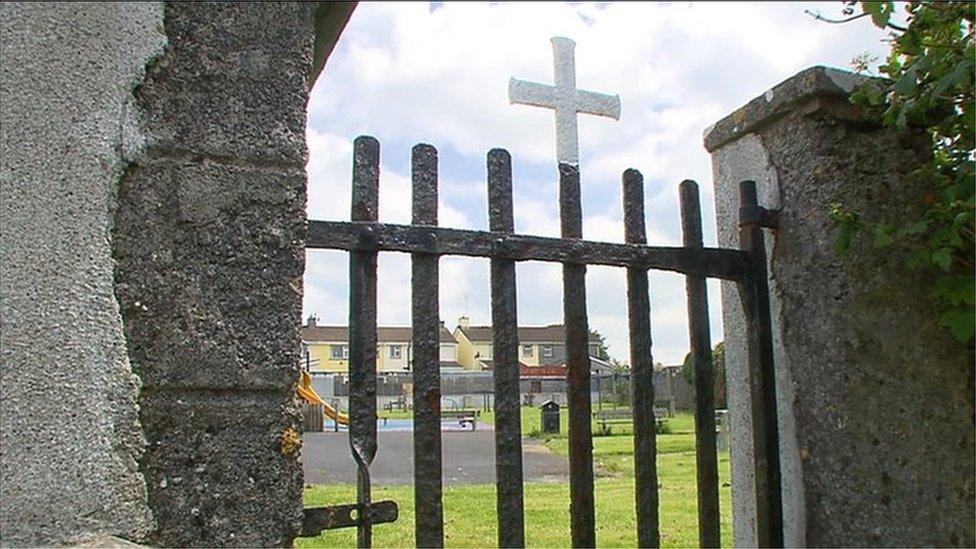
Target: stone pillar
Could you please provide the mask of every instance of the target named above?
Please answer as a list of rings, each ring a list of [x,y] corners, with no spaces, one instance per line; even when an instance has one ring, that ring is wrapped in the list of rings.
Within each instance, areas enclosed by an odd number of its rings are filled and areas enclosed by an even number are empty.
[[[119,306],[113,294],[113,267],[110,239],[115,196],[128,156],[137,152],[139,141],[133,122],[132,90],[143,80],[145,64],[161,53],[166,40],[160,29],[164,12],[160,3],[91,4],[3,2],[0,6],[0,159],[0,419],[0,546],[55,546],[79,543],[110,544],[106,535],[140,541],[152,527],[152,517],[146,502],[146,486],[138,464],[145,443],[138,418],[139,383],[127,357]]]
[[[787,545],[833,546],[894,545],[974,546],[974,451],[972,363],[969,351],[936,325],[938,316],[929,297],[934,275],[906,268],[906,254],[896,249],[874,249],[868,237],[858,240],[846,256],[833,252],[834,226],[828,218],[829,205],[835,201],[860,212],[865,221],[899,222],[922,205],[925,187],[909,174],[926,156],[924,140],[882,128],[863,119],[846,98],[862,78],[843,71],[814,66],[764,93],[705,132],[705,145],[712,155],[720,246],[737,247],[738,181],[757,180],[762,205],[781,209],[779,229],[767,233],[774,346],[776,364]],[[734,284],[722,285],[728,391],[732,431],[734,541],[737,546],[755,545],[751,440],[742,312]]]
[[[168,546],[287,546],[297,534],[301,521],[300,408],[294,397],[300,359],[299,333],[305,249],[305,112],[312,71],[315,4],[294,3],[167,3],[163,25],[168,42],[164,55],[152,65],[136,97],[142,112],[148,151],[126,171],[119,193],[112,248],[117,262],[116,293],[121,307],[130,359],[142,379],[141,416],[149,446],[142,464],[157,525],[150,542]]]

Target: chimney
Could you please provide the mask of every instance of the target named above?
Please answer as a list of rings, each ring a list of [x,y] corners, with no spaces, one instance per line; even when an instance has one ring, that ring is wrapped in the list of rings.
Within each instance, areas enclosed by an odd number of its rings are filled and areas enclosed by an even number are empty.
[[[440,320],[440,326],[442,329],[446,328],[445,322],[444,320]]]
[[[317,318],[314,314],[310,314],[307,318],[307,327],[315,327],[317,324]]]
[[[470,320],[468,316],[461,316],[458,318],[458,322],[459,326],[463,329],[467,329],[470,328]]]

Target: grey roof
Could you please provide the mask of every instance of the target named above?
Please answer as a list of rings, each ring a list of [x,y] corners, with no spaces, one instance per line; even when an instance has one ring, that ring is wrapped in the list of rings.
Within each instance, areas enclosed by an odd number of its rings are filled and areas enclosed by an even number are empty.
[[[301,337],[304,342],[348,342],[348,326],[301,326]],[[380,326],[377,330],[377,339],[378,343],[391,342],[410,342],[412,338],[412,327]],[[456,339],[443,325],[440,330],[440,343],[457,343]]]
[[[518,341],[523,344],[542,343],[565,343],[565,326],[560,324],[539,327],[531,326],[518,326]],[[493,338],[493,331],[491,326],[471,326],[458,328],[471,342],[491,342]],[[600,342],[595,333],[590,332],[589,337],[590,344]]]

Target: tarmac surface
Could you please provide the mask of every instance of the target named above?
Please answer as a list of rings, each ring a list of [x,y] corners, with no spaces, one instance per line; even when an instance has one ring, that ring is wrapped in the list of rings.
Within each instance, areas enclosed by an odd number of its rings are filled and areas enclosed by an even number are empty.
[[[479,423],[476,431],[442,430],[444,485],[471,484],[491,484],[495,482],[494,433],[490,425]],[[337,432],[304,432],[302,456],[306,484],[356,483],[356,466],[351,456],[348,435],[345,431]],[[378,451],[369,472],[373,486],[413,484],[413,433],[409,431],[379,431],[378,436]],[[565,481],[568,477],[568,458],[553,453],[540,442],[530,439],[523,439],[523,475],[525,481]]]

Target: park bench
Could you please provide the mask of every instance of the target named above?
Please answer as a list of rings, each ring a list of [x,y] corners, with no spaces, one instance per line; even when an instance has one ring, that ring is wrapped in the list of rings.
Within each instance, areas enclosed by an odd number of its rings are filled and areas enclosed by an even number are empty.
[[[470,424],[472,432],[476,429],[476,420],[480,412],[477,410],[441,410],[441,420],[457,420],[460,425],[463,426],[467,423]]]
[[[599,410],[593,413],[594,417],[600,428],[600,432],[605,433],[609,433],[611,424],[632,424],[632,411],[629,409],[606,409],[604,410]],[[657,408],[654,410],[658,433],[667,425],[667,417],[668,413],[667,409]]]
[[[383,409],[389,411],[398,410],[403,411],[409,409],[406,400],[400,397],[400,399],[389,401],[383,404]]]

